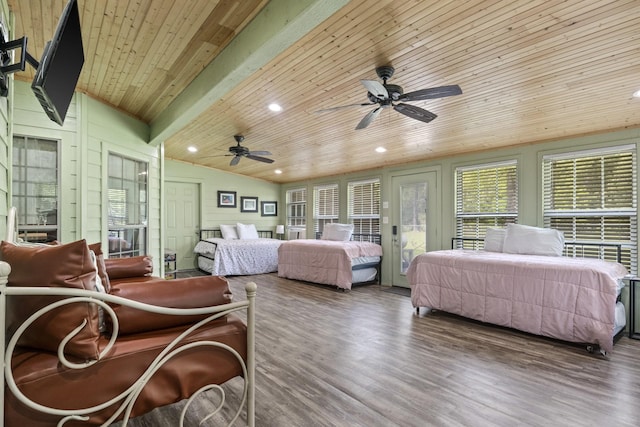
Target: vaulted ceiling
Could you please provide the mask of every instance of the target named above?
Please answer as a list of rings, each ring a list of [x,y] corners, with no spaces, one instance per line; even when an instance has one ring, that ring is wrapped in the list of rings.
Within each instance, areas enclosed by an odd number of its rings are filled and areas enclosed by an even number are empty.
[[[150,144],[165,143],[165,157],[276,182],[290,182],[465,153],[630,128],[640,128],[640,100],[631,95],[640,88],[640,2],[620,0],[470,0],[397,1],[389,0],[115,0],[97,1],[79,0],[86,60],[77,89],[150,124]],[[396,71],[387,83],[403,86],[404,92],[447,85],[460,85],[462,95],[408,102],[439,116],[427,124],[385,107],[366,129],[354,129],[361,119],[376,106],[364,105],[317,113],[330,107],[370,103],[361,80],[379,80],[375,68],[391,64]],[[66,1],[7,0],[15,16],[16,36],[27,35],[29,53],[39,59],[46,41],[50,39]],[[235,166],[229,166],[228,147],[235,145],[234,134],[244,135],[243,145],[252,150],[271,152],[272,165],[244,158]],[[16,74],[17,79],[31,81],[33,68]],[[276,114],[266,107],[275,101],[284,109]],[[189,145],[199,149],[195,154],[186,150]],[[374,151],[378,146],[388,149],[383,154]]]

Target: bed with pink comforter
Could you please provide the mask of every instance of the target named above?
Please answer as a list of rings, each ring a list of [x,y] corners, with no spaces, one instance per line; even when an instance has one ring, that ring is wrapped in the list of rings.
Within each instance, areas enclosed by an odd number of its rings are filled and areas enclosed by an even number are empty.
[[[624,307],[616,301],[624,283],[622,279],[628,271],[619,263],[593,259],[512,254],[495,252],[464,250],[444,250],[425,253],[415,257],[406,273],[410,283],[412,304],[415,308],[425,307],[452,313],[480,321],[513,328],[527,332],[576,343],[596,344],[606,352],[612,350],[615,328],[624,318]]]
[[[375,280],[382,253],[382,246],[374,243],[361,241],[340,241],[309,239],[300,239],[283,242],[278,249],[278,276],[291,279],[336,286],[343,289],[351,289],[353,283]],[[366,272],[368,280],[361,280],[355,279],[357,272]],[[367,272],[372,270],[372,274]]]

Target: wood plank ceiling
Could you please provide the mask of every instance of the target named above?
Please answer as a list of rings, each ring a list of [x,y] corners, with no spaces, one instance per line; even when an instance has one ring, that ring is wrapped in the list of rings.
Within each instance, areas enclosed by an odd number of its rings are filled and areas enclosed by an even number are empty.
[[[471,1],[443,0],[432,1],[352,0],[300,37],[290,40],[290,46],[269,58],[247,78],[239,77],[221,95],[212,98],[196,117],[181,124],[165,138],[165,157],[271,181],[285,183],[465,153],[631,128],[640,130],[640,99],[631,96],[640,86],[640,1],[634,0],[475,0]],[[228,45],[231,53],[238,47],[231,42],[242,31],[259,31],[250,23],[275,4],[288,1],[132,0],[80,1],[86,61],[77,89],[149,123],[153,130],[154,124],[205,67],[223,69],[221,52]],[[354,127],[373,106],[362,106],[324,113],[314,112],[330,107],[368,102],[361,79],[377,80],[375,66],[393,64],[396,73],[387,83],[401,85],[405,92],[456,83],[463,89],[463,95],[410,103],[438,114],[438,118],[427,125],[386,108],[368,128],[356,131]],[[29,52],[37,58],[54,29],[65,0],[54,0],[50,9],[33,0],[7,0],[16,17],[16,34],[29,36]],[[266,164],[244,158],[234,167],[225,156],[235,134],[245,135],[244,145],[253,150],[269,150],[276,163]],[[278,102],[285,110],[275,114],[266,108],[269,103]],[[34,71],[26,70],[15,78],[30,81]],[[373,150],[381,145],[388,150],[381,154]],[[188,153],[187,146],[197,147],[198,153]]]

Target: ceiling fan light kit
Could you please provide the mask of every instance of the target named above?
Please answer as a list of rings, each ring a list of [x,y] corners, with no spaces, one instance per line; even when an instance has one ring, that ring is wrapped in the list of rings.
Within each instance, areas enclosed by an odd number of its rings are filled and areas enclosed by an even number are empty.
[[[395,71],[394,67],[387,65],[376,68],[376,72],[382,83],[375,80],[360,80],[361,84],[367,89],[367,96],[369,103],[345,105],[317,111],[318,112],[327,112],[357,106],[363,106],[378,105],[373,110],[366,114],[356,127],[356,130],[363,129],[369,126],[380,113],[383,109],[392,108],[396,111],[404,115],[413,119],[428,123],[435,119],[437,115],[422,108],[403,102],[409,102],[440,98],[462,94],[461,88],[457,85],[452,85],[423,89],[411,92],[405,94],[401,86],[393,84],[387,84],[387,80],[391,78]]]

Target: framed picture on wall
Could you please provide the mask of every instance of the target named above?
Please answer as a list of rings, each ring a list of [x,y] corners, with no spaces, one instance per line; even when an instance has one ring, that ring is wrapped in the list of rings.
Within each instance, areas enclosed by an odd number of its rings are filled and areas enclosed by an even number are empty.
[[[261,202],[261,210],[262,208],[261,216],[277,216],[277,202],[273,201],[265,201]]]
[[[218,207],[223,207],[236,208],[236,192],[232,191],[218,191]]]
[[[241,197],[241,212],[258,212],[258,198],[256,197]]]

